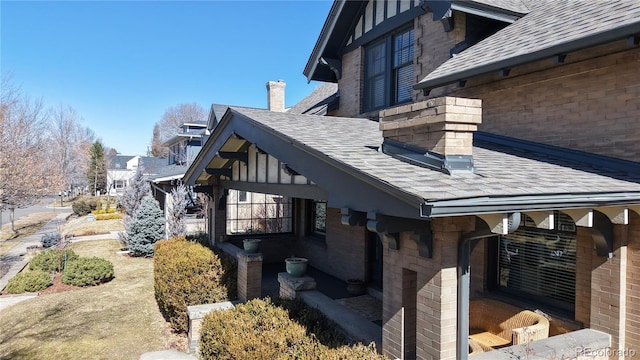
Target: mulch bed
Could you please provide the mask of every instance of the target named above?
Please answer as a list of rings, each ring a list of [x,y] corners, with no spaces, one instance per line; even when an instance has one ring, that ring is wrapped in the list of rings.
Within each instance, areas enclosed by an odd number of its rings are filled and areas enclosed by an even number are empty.
[[[39,295],[51,294],[81,289],[82,287],[75,286],[62,283],[61,278],[61,273],[57,273],[54,278],[53,285],[39,292]],[[12,295],[5,290],[3,290],[0,294],[1,295]]]

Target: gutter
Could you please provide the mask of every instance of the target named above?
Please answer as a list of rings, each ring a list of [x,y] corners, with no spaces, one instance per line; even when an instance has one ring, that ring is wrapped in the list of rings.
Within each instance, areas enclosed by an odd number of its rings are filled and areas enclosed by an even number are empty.
[[[586,48],[622,39],[629,36],[640,32],[640,21],[604,32],[597,33],[592,35],[538,50],[533,52],[527,53],[465,70],[451,74],[431,79],[425,79],[414,85],[413,89],[418,90],[422,89],[427,90],[457,82],[459,79],[466,79],[506,68],[523,65],[547,58],[551,58],[555,55],[578,51]]]
[[[456,216],[464,216],[482,214],[512,212],[516,211],[523,212],[541,210],[554,210],[586,208],[595,208],[605,206],[619,206],[638,205],[640,201],[640,190],[635,191],[608,193],[573,194],[553,194],[488,197],[483,197],[434,201],[426,201],[421,205],[420,217],[433,218]]]
[[[482,229],[463,236],[459,241],[458,248],[458,258],[457,271],[458,275],[457,294],[457,337],[456,342],[457,346],[456,351],[458,360],[468,360],[469,346],[468,340],[469,336],[469,320],[468,316],[469,312],[470,278],[470,253],[477,243],[481,239],[498,235],[490,230],[481,219],[476,221],[484,225]],[[517,212],[510,215],[510,224],[507,233],[511,233],[517,229],[520,223],[521,214]]]

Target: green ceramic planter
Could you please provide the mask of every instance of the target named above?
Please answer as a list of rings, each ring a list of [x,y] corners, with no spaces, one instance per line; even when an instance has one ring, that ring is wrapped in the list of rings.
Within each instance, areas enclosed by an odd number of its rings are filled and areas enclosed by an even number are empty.
[[[286,270],[288,274],[294,277],[301,277],[306,274],[308,259],[295,257],[285,259],[286,266]]]
[[[261,239],[244,239],[243,242],[243,246],[244,250],[248,253],[256,253],[259,251],[260,247]]]

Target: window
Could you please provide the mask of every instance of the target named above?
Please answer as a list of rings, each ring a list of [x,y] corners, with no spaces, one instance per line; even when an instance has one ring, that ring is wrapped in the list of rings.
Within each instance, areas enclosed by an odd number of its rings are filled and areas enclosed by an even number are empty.
[[[414,40],[413,29],[405,29],[395,34],[380,40],[367,47],[365,51],[365,65],[363,111],[370,111],[405,102],[411,101],[414,72],[413,70]]]
[[[247,202],[247,192],[245,191],[238,191],[238,202]]]
[[[555,230],[546,230],[537,228],[531,219],[525,216],[522,221],[520,227],[512,234],[501,236],[498,243],[499,248],[497,280],[497,287],[502,291],[562,309],[570,312],[574,310],[575,296],[576,238],[575,224],[567,215],[556,212],[555,217]]]
[[[314,235],[325,236],[326,232],[326,215],[327,205],[326,201],[318,201],[313,201],[312,214],[312,232]]]
[[[227,199],[227,211],[226,232],[228,235],[269,233],[287,233],[292,231],[292,203],[290,198],[284,197],[279,195],[252,193],[249,197],[247,192],[230,190]],[[241,193],[244,193],[245,202],[241,201]]]

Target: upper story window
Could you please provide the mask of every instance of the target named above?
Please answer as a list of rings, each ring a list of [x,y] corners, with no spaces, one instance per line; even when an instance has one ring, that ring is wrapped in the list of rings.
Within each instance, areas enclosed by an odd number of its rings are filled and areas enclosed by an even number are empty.
[[[365,49],[363,111],[370,111],[410,101],[412,100],[412,88],[414,80],[413,62],[414,52],[414,41],[413,28],[403,30],[373,43]]]

